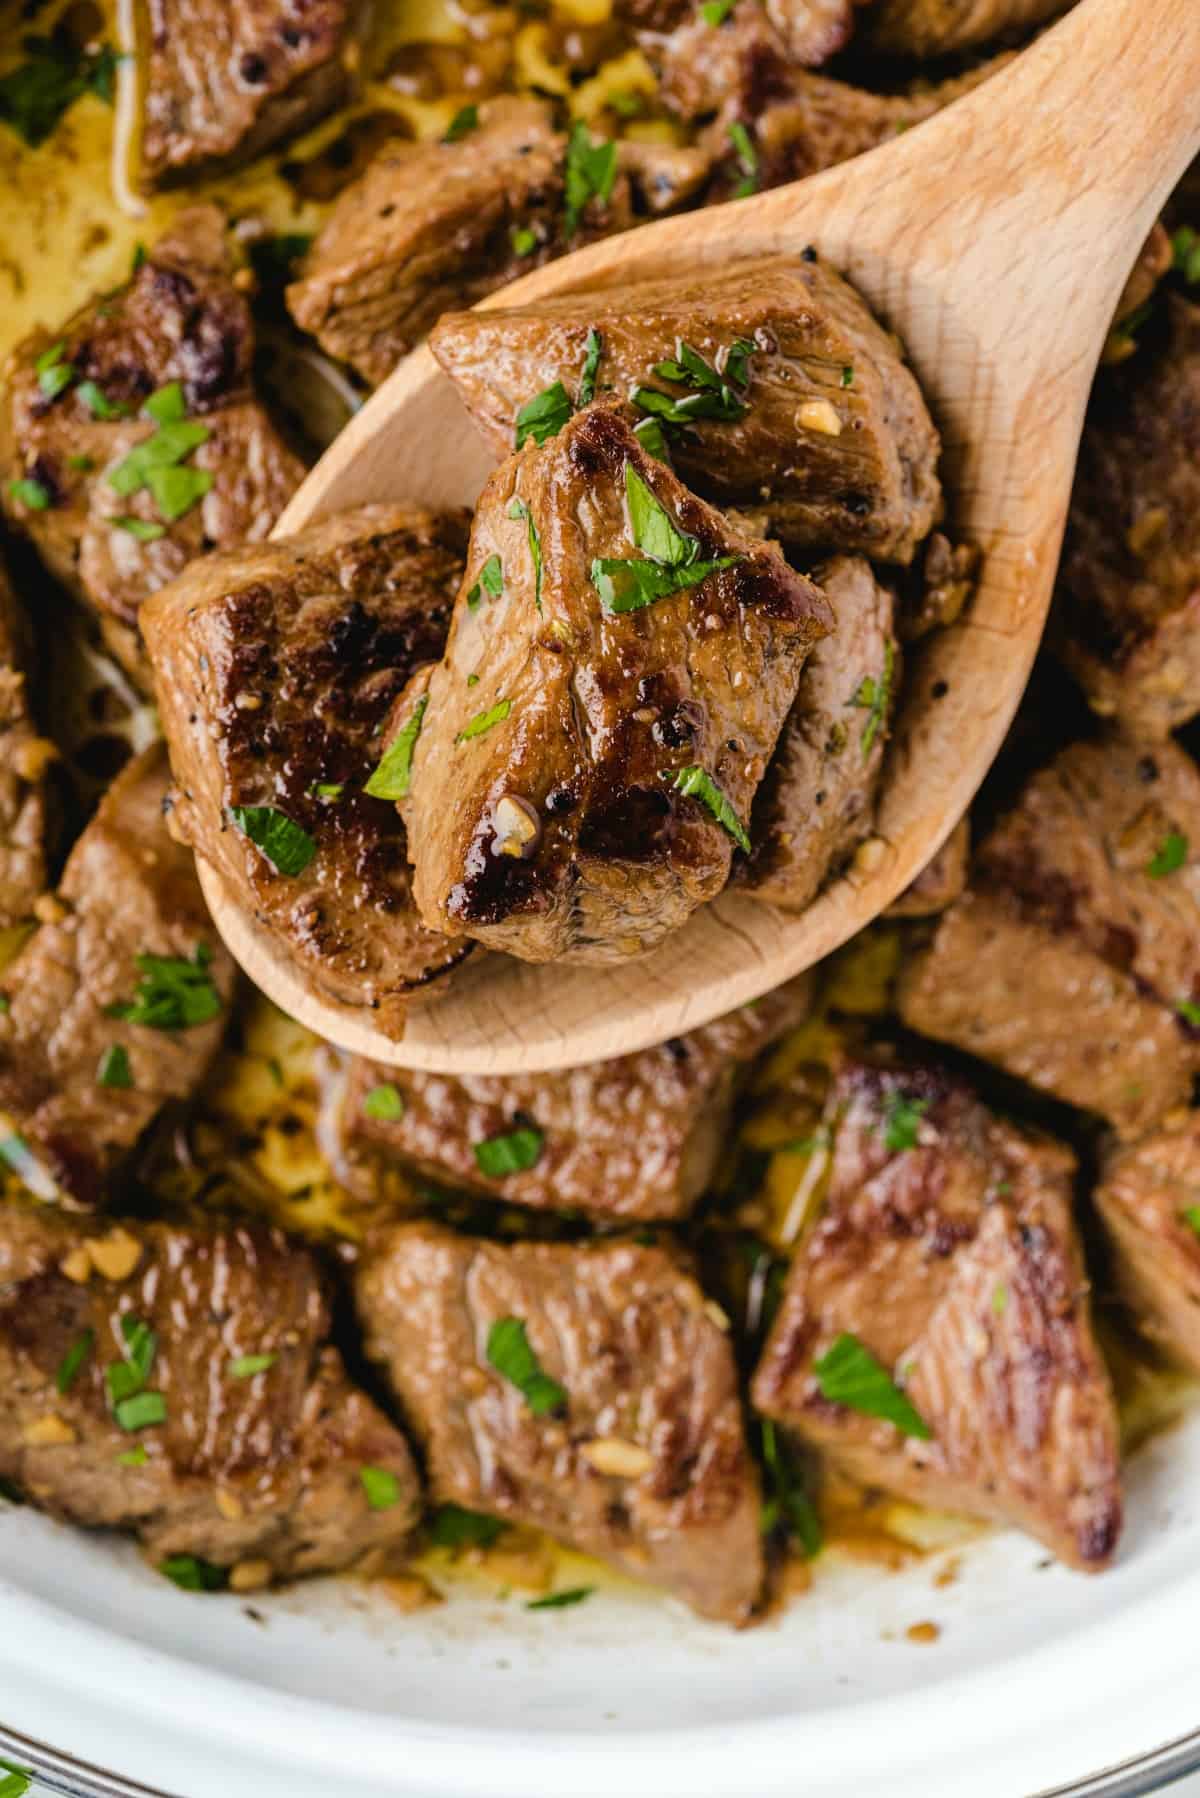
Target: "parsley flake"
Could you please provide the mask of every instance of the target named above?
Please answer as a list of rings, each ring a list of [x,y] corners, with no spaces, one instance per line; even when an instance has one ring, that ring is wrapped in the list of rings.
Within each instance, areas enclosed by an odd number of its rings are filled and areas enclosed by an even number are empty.
[[[399,1502],[401,1494],[399,1480],[391,1470],[373,1466],[365,1466],[360,1469],[361,1483],[371,1509],[380,1511],[392,1508]]]
[[[157,521],[146,520],[130,515],[113,516],[112,521],[113,527],[122,530],[143,542],[156,541],[166,535],[166,527]]]
[[[557,434],[572,416],[573,406],[561,380],[556,380],[551,386],[529,400],[517,413],[515,424],[515,446],[518,450],[530,439],[540,446]]]
[[[535,574],[535,606],[540,615],[542,608],[543,565],[540,535],[533,519],[531,510],[521,498],[515,496],[510,502],[507,511],[507,516],[512,519],[524,519],[527,527],[527,539]]]
[[[304,829],[273,806],[231,807],[230,816],[237,827],[260,851],[277,871],[287,877],[295,877],[304,872],[316,854],[316,843]]]
[[[1174,1009],[1179,1017],[1192,1028],[1200,1029],[1200,1004],[1190,1000],[1177,1000]]]
[[[512,709],[512,702],[508,699],[501,699],[496,705],[475,715],[456,736],[455,740],[457,744],[482,736],[492,729],[495,725],[507,719]]]
[[[89,379],[81,382],[76,390],[79,398],[94,418],[107,422],[129,416],[129,408],[122,403],[110,401],[96,382]]]
[[[884,1112],[883,1129],[885,1145],[890,1152],[901,1152],[909,1150],[917,1145],[920,1120],[929,1109],[930,1099],[909,1097],[898,1091],[889,1093]]]
[[[0,77],[0,120],[34,149],[53,135],[65,113],[79,97],[89,92],[111,105],[117,54],[107,44],[94,51],[84,51],[63,31],[56,30],[51,36],[26,36],[22,42],[27,61]]]
[[[815,1558],[823,1544],[823,1533],[816,1509],[804,1486],[802,1471],[772,1420],[763,1418],[760,1425],[763,1460],[767,1471],[770,1495],[764,1504],[761,1521],[763,1533],[767,1534],[782,1527],[809,1559]]]
[[[365,1115],[373,1120],[390,1122],[399,1120],[404,1114],[405,1108],[404,1098],[393,1083],[384,1083],[375,1086],[364,1096],[363,1107]]]
[[[144,953],[134,957],[141,978],[133,1000],[108,1007],[107,1014],[131,1023],[161,1030],[171,1030],[194,1027],[208,1022],[221,1013],[222,1001],[210,975],[211,951],[202,944],[197,946],[192,960]]]
[[[367,794],[378,799],[396,801],[407,797],[410,791],[413,755],[428,704],[428,694],[422,694],[416,703],[411,714],[385,753],[364,789]]]
[[[744,826],[727,796],[702,766],[692,765],[677,772],[672,783],[673,789],[685,795],[698,798],[709,810],[716,821],[745,853],[750,853],[751,844]]]
[[[868,713],[861,737],[861,749],[863,760],[867,759],[879,733],[885,725],[891,703],[895,656],[894,645],[890,638],[885,645],[883,668],[879,677],[865,676],[847,703],[859,709],[865,709]]]
[[[160,1565],[160,1572],[177,1586],[186,1591],[195,1592],[214,1592],[224,1589],[228,1583],[228,1572],[199,1557],[186,1554],[171,1556]]]
[[[581,409],[592,403],[595,397],[597,376],[603,349],[603,340],[601,334],[594,327],[590,327],[585,342],[585,358],[581,378],[577,405]]]
[[[249,1379],[270,1370],[279,1358],[274,1351],[242,1356],[231,1360],[228,1366],[228,1373],[231,1378],[239,1380]]]
[[[66,1351],[56,1373],[56,1388],[60,1395],[65,1395],[73,1384],[83,1365],[91,1353],[95,1342],[94,1330],[87,1329]]]
[[[820,1391],[825,1398],[862,1414],[892,1422],[903,1435],[928,1441],[931,1430],[881,1364],[853,1334],[843,1333],[815,1363],[813,1370]]]
[[[744,177],[734,191],[733,198],[745,197],[757,191],[759,168],[758,155],[746,127],[741,121],[735,120],[729,125],[728,134],[737,156],[738,163]]]
[[[166,1400],[160,1392],[142,1391],[118,1402],[114,1408],[114,1415],[120,1428],[130,1433],[165,1423],[167,1416]]]
[[[499,598],[503,591],[503,569],[501,557],[494,552],[482,565],[477,579],[466,595],[469,610],[476,610],[481,603],[483,591],[493,598]]]
[[[570,239],[577,231],[583,212],[592,200],[598,200],[601,205],[608,205],[617,172],[617,144],[611,140],[593,143],[588,127],[579,119],[573,125],[568,145],[564,174],[565,200],[565,236]]]
[[[140,1443],[132,1449],[121,1454],[116,1457],[117,1465],[125,1467],[138,1467],[146,1465],[149,1460],[149,1455],[145,1445]]]
[[[539,1611],[572,1607],[584,1601],[593,1594],[595,1588],[590,1586],[565,1589],[527,1602],[525,1608],[530,1611]]]
[[[510,242],[515,255],[522,258],[528,256],[536,250],[539,240],[536,233],[528,227],[522,226],[513,226],[510,230]]]
[[[493,1322],[489,1330],[486,1352],[489,1364],[521,1392],[530,1410],[539,1416],[561,1411],[567,1403],[567,1393],[561,1385],[545,1373],[528,1339],[525,1323],[519,1318],[509,1316]]]
[[[701,16],[708,25],[715,27],[721,25],[733,9],[736,0],[705,0],[700,9]]]
[[[30,511],[40,511],[50,508],[52,496],[49,489],[42,483],[34,478],[27,477],[9,481],[9,494]]]
[[[186,418],[186,403],[181,383],[174,380],[158,389],[147,398],[142,407],[143,413],[160,425],[179,423]]]
[[[33,1775],[9,1762],[0,1760],[0,1798],[24,1798],[31,1788]]]
[[[471,1547],[486,1548],[492,1545],[506,1528],[502,1520],[450,1503],[439,1506],[431,1518],[429,1528],[430,1538],[435,1546],[453,1549]]]
[[[598,591],[604,611],[614,615],[639,610],[664,597],[698,585],[714,573],[740,560],[733,556],[700,562],[698,540],[680,531],[632,463],[625,462],[626,496],[634,542],[647,558],[593,558],[590,576]]]
[[[1147,874],[1153,878],[1162,878],[1176,871],[1186,863],[1190,843],[1186,835],[1177,831],[1171,831],[1165,837],[1146,868]]]
[[[122,1044],[112,1044],[104,1052],[98,1065],[96,1078],[99,1085],[106,1088],[120,1090],[131,1090],[134,1084],[127,1051]]]
[[[456,113],[448,126],[443,139],[444,143],[456,143],[476,129],[479,124],[479,116],[477,104],[470,103],[465,105]]]
[[[1200,1237],[1200,1204],[1184,1208],[1180,1214],[1194,1234]]]
[[[492,1178],[498,1178],[532,1168],[539,1160],[544,1144],[544,1135],[536,1126],[524,1125],[509,1133],[482,1140],[472,1145],[477,1164],[482,1172]]]

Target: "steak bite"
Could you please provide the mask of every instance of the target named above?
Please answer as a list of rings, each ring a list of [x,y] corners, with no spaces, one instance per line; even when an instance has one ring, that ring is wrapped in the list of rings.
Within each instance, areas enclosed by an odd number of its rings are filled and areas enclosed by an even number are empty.
[[[393,703],[415,668],[440,656],[465,559],[469,519],[465,512],[442,515],[395,506],[373,506],[334,517],[290,539],[201,558],[145,607],[143,622],[177,789],[172,828],[219,872],[228,889],[313,986],[345,1003],[373,1008],[382,1029],[400,1030],[406,1002],[463,959],[464,946],[423,927],[412,905],[404,829],[394,803],[365,791],[380,758],[380,732]]]
[[[1005,35],[1011,37],[1027,32],[1068,8],[1074,0],[874,0],[864,15],[863,32],[871,47],[891,54],[922,58],[970,48]]]
[[[149,0],[141,23],[145,39],[139,50],[145,72],[141,150],[143,176],[154,186],[211,172],[213,165],[248,160],[287,136],[295,135],[342,102],[350,87],[346,52],[350,49],[356,5],[350,0],[255,0],[235,6],[196,7],[187,0]]]
[[[810,1007],[811,979],[805,974],[731,1015],[654,1048],[557,1073],[509,1077],[451,1076],[377,1066],[358,1057],[332,1060],[324,1085],[319,1137],[339,1182],[369,1207],[406,1202],[406,1174],[538,1209],[580,1211],[600,1219],[684,1219],[710,1185],[725,1139],[737,1086],[752,1061],[778,1035],[802,1021]]]
[[[531,440],[492,475],[476,511],[467,569],[443,663],[410,684],[393,721],[392,742],[414,733],[408,796],[401,801],[415,873],[414,895],[426,924],[451,936],[468,935],[527,960],[609,961],[648,950],[726,885],[735,844],[748,845],[743,823],[793,700],[807,653],[833,622],[820,589],[790,569],[774,548],[731,527],[644,450],[627,413],[599,404],[575,416],[540,447]]]
[[[1146,1335],[1174,1361],[1200,1375],[1200,1111],[1181,1109],[1141,1141],[1110,1153],[1094,1195],[1096,1208],[1112,1244],[1111,1273]]]
[[[683,118],[691,121],[721,111],[727,114],[753,95],[761,102],[775,89],[787,88],[800,69],[818,67],[843,48],[851,37],[857,7],[854,0],[740,0],[715,23],[688,0],[654,0],[650,7],[638,0],[620,7],[635,25],[637,41],[658,76],[660,101]]]
[[[26,668],[26,631],[4,567],[0,562],[0,931],[28,918],[46,882],[46,805],[45,772],[54,752],[51,745],[37,734],[30,710]]]
[[[763,1576],[757,1475],[746,1444],[732,1347],[695,1280],[664,1251],[627,1242],[501,1246],[426,1224],[398,1226],[378,1239],[360,1266],[355,1290],[369,1357],[382,1364],[424,1453],[432,1498],[536,1527],[676,1595],[705,1618],[746,1623],[759,1599]]]
[[[523,309],[451,314],[438,324],[430,344],[497,454],[511,450],[523,407],[558,381],[573,402],[592,392],[615,391],[663,426],[679,476],[714,504],[763,511],[772,534],[803,547],[835,547],[907,563],[940,514],[939,440],[914,378],[856,293],[812,252],[794,261],[773,258],[735,266],[706,281],[667,279],[554,299]],[[593,332],[600,337],[600,362],[584,384]]]
[[[109,646],[137,678],[147,679],[138,632],[138,614],[142,601],[202,552],[264,538],[304,473],[253,396],[253,332],[249,305],[235,287],[219,212],[207,206],[181,214],[122,288],[82,308],[53,336],[41,330],[12,352],[0,425],[0,472],[5,506],[55,576],[98,613]]]
[[[1147,348],[1115,370],[1106,371],[1095,390],[1083,436],[1060,579],[1055,641],[1059,654],[1083,686],[1093,708],[1138,736],[1163,737],[1200,711],[1200,307],[1173,293],[1167,303],[1168,338],[1160,348]]]
[[[279,1578],[333,1571],[402,1550],[421,1512],[418,1477],[404,1437],[348,1379],[334,1347],[326,1286],[312,1255],[269,1228],[244,1224],[189,1228],[168,1224],[123,1224],[94,1241],[85,1226],[41,1207],[10,1203],[0,1211],[0,1473],[50,1514],[87,1526],[132,1530],[156,1566],[185,1555],[232,1572],[233,1587],[243,1591]]]
[[[1009,894],[969,890],[942,915],[929,950],[915,956],[902,973],[897,996],[901,1018],[910,1028],[966,1051],[1069,1103],[1107,1118],[1122,1137],[1136,1136],[1189,1097],[1198,1059],[1194,1045],[1171,1012],[1141,992],[1132,976],[1107,963],[1068,932],[1057,933],[1027,919]]]
[[[756,1407],[819,1447],[855,1478],[918,1502],[1016,1525],[1044,1541],[1063,1561],[1085,1570],[1103,1567],[1113,1554],[1121,1524],[1117,1415],[1106,1369],[1091,1330],[1086,1269],[1070,1210],[1074,1157],[1062,1144],[1028,1137],[987,1111],[965,1085],[930,1067],[894,1068],[851,1062],[835,1076],[825,1119],[832,1138],[826,1203],[797,1254],[752,1390]]]
[[[479,108],[480,126],[453,143],[388,144],[363,175],[342,192],[286,298],[293,317],[331,356],[351,364],[369,383],[380,383],[448,306],[467,305],[592,236],[631,224],[628,180],[613,166],[573,219],[568,219],[564,183],[568,141],[551,127],[549,106],[540,101],[502,97]]]
[[[1028,782],[1017,804],[995,827],[976,853],[969,892],[944,915],[930,949],[906,970],[899,993],[900,1012],[910,1027],[983,1057],[1067,1101],[1105,1115],[1123,1137],[1138,1134],[1187,1097],[1200,1061],[1196,1025],[1200,995],[1200,867],[1193,861],[1193,846],[1200,845],[1200,773],[1175,744],[1138,745],[1115,740],[1073,744]]]
[[[198,1084],[221,1040],[234,980],[232,963],[215,935],[196,879],[191,854],[171,839],[163,816],[169,779],[165,751],[155,744],[123,769],[73,848],[46,919],[0,977],[0,1129],[5,1137],[4,1159],[33,1192],[90,1208],[103,1198],[107,1179],[167,1100],[188,1098]]]
[[[774,757],[756,797],[750,827],[753,849],[740,870],[740,879],[754,897],[789,909],[802,910],[873,829],[876,799],[898,678],[898,647],[893,632],[894,599],[862,558],[841,556],[813,573],[833,608],[838,627],[813,649]]]

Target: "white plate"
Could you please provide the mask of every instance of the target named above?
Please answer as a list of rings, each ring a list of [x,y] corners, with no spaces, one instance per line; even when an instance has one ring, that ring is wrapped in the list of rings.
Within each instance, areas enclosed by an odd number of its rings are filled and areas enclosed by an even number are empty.
[[[738,1635],[697,1623],[656,1599],[604,1589],[578,1608],[538,1613],[460,1588],[446,1606],[404,1617],[378,1592],[337,1581],[254,1602],[258,1623],[238,1598],[190,1598],[144,1568],[129,1546],[63,1529],[29,1511],[0,1506],[0,1752],[31,1761],[60,1792],[125,1793],[131,1788],[40,1755],[36,1742],[176,1798],[497,1798],[795,1798],[1022,1798],[1060,1788],[1113,1795],[1153,1790],[1166,1776],[1200,1764],[1200,1744],[1181,1741],[1200,1724],[1194,1641],[1200,1595],[1200,1414],[1138,1455],[1128,1473],[1128,1524],[1118,1566],[1092,1579],[1063,1572],[1023,1537],[992,1535],[968,1545],[954,1583],[934,1585],[943,1556],[896,1575],[832,1563],[781,1620]],[[907,1626],[930,1620],[941,1626],[936,1644],[909,1642]],[[1094,1778],[1131,1760],[1141,1767]]]

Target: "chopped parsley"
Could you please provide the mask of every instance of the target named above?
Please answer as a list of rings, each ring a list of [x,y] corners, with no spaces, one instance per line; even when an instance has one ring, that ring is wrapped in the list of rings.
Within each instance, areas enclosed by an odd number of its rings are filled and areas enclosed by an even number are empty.
[[[763,1418],[760,1425],[762,1453],[767,1475],[769,1495],[763,1506],[761,1522],[764,1535],[781,1527],[809,1559],[815,1558],[824,1543],[821,1523],[815,1507],[804,1486],[802,1472],[788,1448],[786,1441],[781,1439],[772,1420]]]
[[[1182,226],[1174,233],[1172,238],[1173,266],[1190,286],[1200,282],[1200,235],[1191,226]]]
[[[137,1025],[163,1030],[190,1028],[212,1021],[222,1010],[222,1000],[209,972],[212,952],[203,944],[199,944],[191,960],[145,953],[135,956],[135,964],[141,976],[134,999],[107,1008],[107,1014]]]
[[[1009,1297],[1008,1286],[1000,1282],[993,1290],[991,1298],[991,1311],[994,1316],[999,1317],[1003,1315],[1007,1308]]]
[[[455,743],[461,743],[484,735],[498,723],[507,719],[511,712],[512,702],[508,699],[503,699],[489,709],[476,714],[458,734],[455,739]]]
[[[277,871],[287,877],[295,877],[304,872],[316,854],[316,842],[303,828],[273,806],[231,807],[230,816],[237,827],[261,852]]]
[[[124,1360],[110,1363],[105,1369],[105,1380],[111,1402],[118,1414],[121,1403],[143,1392],[153,1367],[157,1351],[157,1336],[145,1322],[127,1314],[121,1318],[120,1325],[124,1348]]]
[[[1196,1236],[1200,1237],[1200,1205],[1194,1205],[1184,1209],[1180,1215]]]
[[[733,8],[736,0],[705,0],[700,9],[701,16],[706,23],[715,27],[721,25],[729,15]]]
[[[699,419],[735,421],[743,417],[748,409],[746,401],[734,388],[745,389],[750,379],[749,359],[757,349],[752,339],[738,337],[723,354],[721,369],[710,365],[703,356],[681,338],[676,340],[675,356],[656,363],[651,371],[662,379],[690,390],[683,398],[676,398],[657,389],[639,385],[632,390],[631,399],[640,410],[658,417],[668,426],[685,426]]]
[[[122,403],[110,401],[95,380],[88,379],[81,382],[76,391],[79,398],[94,418],[107,422],[128,416],[130,409]]]
[[[530,1611],[538,1611],[572,1607],[584,1601],[593,1594],[595,1588],[590,1586],[565,1589],[527,1602],[525,1608]]]
[[[66,340],[60,339],[35,359],[34,367],[40,391],[48,399],[55,398],[71,385],[75,377],[74,367],[62,358]]]
[[[279,1358],[275,1352],[264,1352],[238,1357],[229,1362],[228,1371],[230,1377],[239,1380],[251,1379],[270,1370]]]
[[[228,1572],[199,1557],[186,1554],[171,1556],[160,1565],[160,1572],[177,1586],[186,1591],[197,1592],[214,1592],[224,1589],[228,1583]]]
[[[26,36],[22,42],[27,61],[0,77],[0,120],[34,149],[52,136],[67,111],[82,94],[91,93],[107,103],[112,102],[117,53],[107,44],[91,52],[77,46],[65,31],[57,30],[50,36]]]
[[[854,378],[854,369],[852,365],[844,365],[841,371],[841,375],[840,384],[843,389],[848,389],[853,386]]]
[[[539,239],[533,230],[525,226],[513,226],[510,230],[510,242],[515,255],[522,258],[534,252],[538,246]]]
[[[118,1402],[114,1408],[114,1414],[119,1427],[130,1433],[163,1424],[167,1417],[166,1400],[160,1392],[143,1391]]]
[[[895,658],[894,644],[889,638],[885,646],[883,668],[879,678],[865,675],[847,703],[868,712],[861,739],[862,758],[867,759],[879,733],[886,723],[891,700]]]
[[[328,801],[335,801],[340,799],[345,789],[344,783],[324,782],[315,782],[308,789],[309,795]]]
[[[94,1331],[89,1328],[71,1344],[64,1355],[56,1373],[56,1388],[60,1395],[65,1395],[70,1389],[93,1348],[95,1340]]]
[[[515,448],[520,449],[530,438],[539,446],[557,434],[573,415],[573,405],[560,379],[555,381],[551,386],[535,396],[519,409],[515,423]]]
[[[160,424],[154,433],[137,444],[107,473],[107,484],[122,497],[128,497],[146,487],[151,469],[176,466],[197,448],[209,441],[210,433],[206,426],[192,420],[171,418]]]
[[[0,1760],[0,1798],[22,1798],[30,1791],[33,1775],[7,1761]]]
[[[493,552],[481,567],[478,578],[467,593],[468,609],[475,610],[481,604],[483,592],[494,598],[500,597],[503,591],[503,567],[501,557]]]
[[[360,1469],[361,1483],[371,1509],[380,1511],[392,1508],[399,1502],[401,1494],[397,1476],[390,1470],[373,1466],[365,1466]]]
[[[603,340],[601,334],[594,327],[590,327],[585,343],[585,358],[582,372],[577,405],[581,409],[592,403],[595,397],[597,376],[603,349]]]
[[[494,1322],[489,1330],[486,1353],[491,1366],[521,1392],[530,1410],[539,1416],[561,1411],[567,1403],[567,1393],[561,1385],[545,1373],[528,1339],[525,1323],[519,1318],[508,1316]]]
[[[544,1145],[544,1134],[534,1125],[524,1125],[511,1132],[486,1139],[473,1144],[473,1150],[476,1162],[482,1172],[493,1179],[530,1169],[538,1162]]]
[[[521,498],[514,496],[507,509],[507,516],[512,519],[524,519],[527,526],[527,539],[535,574],[535,606],[540,615],[542,608],[542,594],[543,566],[540,535],[534,521],[529,507]]]
[[[897,1090],[889,1094],[885,1107],[883,1123],[884,1142],[887,1149],[893,1152],[904,1152],[917,1146],[920,1120],[929,1108],[929,1099],[909,1097]]]
[[[587,125],[578,119],[573,126],[568,144],[564,174],[565,198],[566,202],[564,231],[568,240],[577,231],[583,212],[594,198],[605,206],[610,199],[617,171],[617,144],[611,140],[593,143]]]
[[[363,1108],[365,1115],[373,1120],[390,1122],[399,1120],[404,1114],[405,1108],[404,1098],[393,1083],[383,1083],[371,1088],[364,1097]]]
[[[1191,1027],[1200,1029],[1200,1004],[1190,1000],[1177,1000],[1174,1008],[1178,1016]]]
[[[90,472],[94,470],[95,466],[94,458],[87,454],[78,454],[67,457],[67,468],[74,472]]]
[[[148,1452],[144,1444],[138,1444],[132,1449],[121,1454],[116,1457],[117,1465],[125,1467],[138,1467],[146,1465],[149,1460]]]
[[[394,801],[407,797],[410,791],[413,755],[428,704],[428,694],[422,694],[416,703],[411,714],[387,750],[365,786],[365,792],[372,797]]]
[[[161,426],[182,422],[186,417],[186,403],[181,383],[175,380],[158,389],[147,398],[142,407],[142,412]]]
[[[1190,843],[1186,835],[1177,831],[1171,831],[1165,837],[1147,866],[1146,873],[1153,878],[1162,878],[1176,871],[1186,863]]]
[[[171,465],[162,467],[152,467],[147,471],[146,484],[154,500],[161,517],[172,523],[183,516],[213,488],[214,476],[210,471],[183,465]]]
[[[9,481],[9,492],[12,497],[29,510],[38,511],[48,509],[51,504],[51,492],[42,482],[30,477],[26,477]]]
[[[653,416],[646,416],[634,428],[635,435],[647,454],[670,467],[670,455],[664,431],[659,419]]]
[[[439,1506],[432,1516],[429,1527],[430,1538],[435,1546],[454,1549],[473,1547],[485,1548],[491,1546],[505,1529],[502,1520],[450,1503]]]
[[[692,765],[677,772],[672,783],[673,789],[685,795],[698,798],[709,810],[716,821],[745,853],[749,853],[751,848],[750,840],[743,824],[725,793],[706,771],[698,765]]]
[[[142,542],[154,541],[162,538],[166,533],[165,526],[159,522],[143,519],[130,515],[122,515],[112,518],[114,528],[121,529]]]
[[[477,104],[470,103],[463,106],[454,116],[446,130],[443,141],[447,143],[456,143],[476,129],[479,124],[479,116]]]
[[[728,134],[744,177],[734,191],[733,198],[745,197],[757,191],[759,168],[758,155],[745,125],[740,121],[735,120],[729,125]]]
[[[862,1414],[891,1422],[903,1435],[926,1440],[932,1435],[929,1427],[881,1364],[853,1334],[843,1333],[815,1363],[813,1369],[820,1392],[827,1399]]]
[[[98,1065],[96,1078],[99,1085],[108,1089],[131,1090],[134,1084],[127,1051],[122,1044],[112,1044],[104,1052]]]
[[[625,462],[626,497],[634,542],[646,558],[593,558],[590,576],[598,591],[604,611],[614,615],[639,610],[666,596],[697,586],[715,572],[733,565],[740,558],[731,556],[709,561],[699,561],[699,540],[681,532],[631,462]]]

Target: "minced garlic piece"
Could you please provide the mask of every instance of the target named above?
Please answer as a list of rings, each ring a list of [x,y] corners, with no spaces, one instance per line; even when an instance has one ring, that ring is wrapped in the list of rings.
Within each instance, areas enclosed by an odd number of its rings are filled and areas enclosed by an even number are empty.
[[[653,1457],[647,1450],[629,1441],[615,1437],[596,1439],[584,1445],[580,1451],[584,1459],[600,1474],[635,1479],[648,1472],[653,1465]]]
[[[842,431],[842,422],[836,410],[828,399],[812,399],[803,403],[798,410],[797,419],[801,428],[830,436],[839,436]]]

